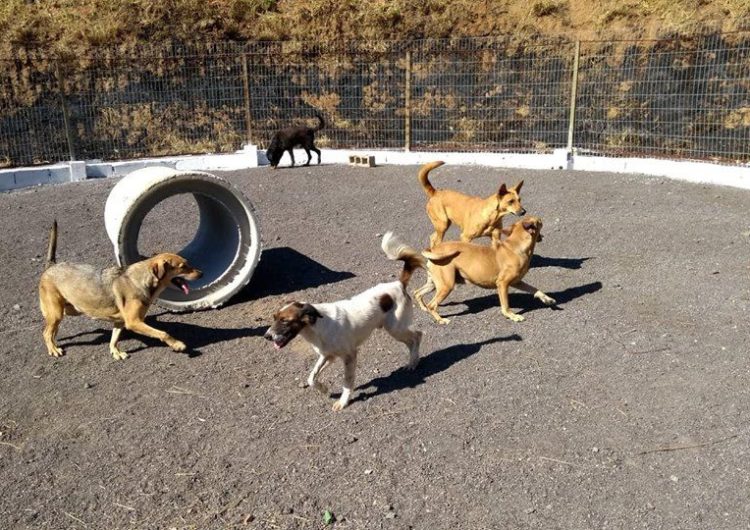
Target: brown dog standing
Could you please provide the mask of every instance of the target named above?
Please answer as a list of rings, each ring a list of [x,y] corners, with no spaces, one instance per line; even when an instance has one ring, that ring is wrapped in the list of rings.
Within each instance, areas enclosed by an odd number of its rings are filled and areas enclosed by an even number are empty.
[[[114,327],[110,343],[110,352],[115,359],[126,359],[128,354],[116,347],[123,327],[138,333],[161,340],[176,351],[184,351],[186,347],[184,343],[172,337],[168,333],[156,329],[143,322],[149,306],[170,283],[188,293],[187,280],[196,280],[202,277],[202,272],[190,266],[186,260],[180,256],[166,253],[157,255],[124,268],[116,267],[99,270],[90,265],[69,263],[56,263],[57,223],[53,222],[47,257],[47,266],[40,279],[39,288],[40,307],[46,324],[43,334],[49,355],[58,357],[63,355],[63,351],[56,343],[56,334],[64,315],[77,315],[84,314],[92,318],[114,322]]]
[[[429,260],[427,268],[429,273],[428,282],[414,293],[415,298],[421,309],[429,312],[438,323],[446,324],[450,321],[440,316],[437,311],[439,304],[451,293],[455,286],[457,275],[475,285],[490,289],[497,289],[503,315],[516,322],[524,321],[524,317],[510,311],[508,301],[508,288],[512,286],[530,294],[547,305],[555,305],[556,301],[541,291],[522,280],[528,270],[536,242],[541,240],[542,220],[536,217],[529,216],[517,222],[511,227],[509,236],[497,245],[489,247],[463,242],[445,242],[421,254]],[[422,297],[434,289],[437,291],[430,303],[425,305]]]
[[[435,189],[428,180],[428,175],[431,170],[445,164],[441,160],[423,165],[418,174],[418,178],[428,196],[427,213],[435,229],[430,238],[431,249],[442,242],[444,234],[453,222],[461,228],[461,241],[467,242],[482,236],[491,236],[494,244],[499,244],[502,227],[502,217],[510,213],[521,216],[526,213],[521,204],[519,193],[524,181],[520,181],[515,187],[508,189],[503,183],[497,193],[485,198],[471,196],[449,189]]]

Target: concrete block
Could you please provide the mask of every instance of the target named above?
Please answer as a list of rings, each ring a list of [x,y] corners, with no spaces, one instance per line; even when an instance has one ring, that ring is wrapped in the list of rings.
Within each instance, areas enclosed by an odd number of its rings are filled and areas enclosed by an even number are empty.
[[[70,182],[84,181],[87,177],[86,162],[82,161],[69,161],[70,173]]]
[[[354,166],[365,167],[375,167],[375,155],[349,155],[349,164]]]

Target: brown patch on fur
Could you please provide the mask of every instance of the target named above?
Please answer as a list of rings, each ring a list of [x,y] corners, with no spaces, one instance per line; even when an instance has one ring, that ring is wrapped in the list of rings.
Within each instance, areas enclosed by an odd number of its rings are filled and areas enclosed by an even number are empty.
[[[385,314],[394,307],[395,303],[392,297],[388,294],[384,294],[379,297],[378,302],[381,309]]]

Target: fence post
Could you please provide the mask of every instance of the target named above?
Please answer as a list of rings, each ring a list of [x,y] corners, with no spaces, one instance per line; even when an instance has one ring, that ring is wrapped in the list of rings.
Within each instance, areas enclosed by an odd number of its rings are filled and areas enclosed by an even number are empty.
[[[247,54],[243,52],[241,55],[242,66],[244,101],[244,107],[246,126],[246,141],[248,144],[252,144],[252,124],[251,101],[250,93],[249,76],[247,60]]]
[[[412,139],[411,122],[411,87],[412,63],[411,50],[407,48],[405,59],[405,107],[404,112],[405,120],[404,124],[405,140],[405,151],[408,152],[411,150]]]
[[[567,144],[567,148],[569,155],[572,153],[573,145],[575,122],[576,105],[580,51],[580,40],[576,40],[575,45],[573,68],[572,77],[569,122]]]
[[[75,151],[74,138],[71,126],[70,114],[65,92],[66,92],[64,79],[60,65],[60,59],[55,60],[56,68],[56,75],[58,87],[58,92],[63,115],[64,125],[70,161],[76,161]]]

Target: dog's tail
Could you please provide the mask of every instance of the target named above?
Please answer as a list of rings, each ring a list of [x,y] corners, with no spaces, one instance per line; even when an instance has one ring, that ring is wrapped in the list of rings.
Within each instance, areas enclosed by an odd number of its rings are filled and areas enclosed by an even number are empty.
[[[443,262],[447,261],[460,254],[460,250],[447,251],[440,249],[439,244],[436,249],[432,249],[426,250],[422,252],[422,256],[431,262],[435,262],[439,264]]]
[[[325,123],[323,118],[321,114],[316,112],[316,118],[317,118],[319,122],[318,126],[313,129],[314,131],[318,131],[324,128],[325,127]]]
[[[418,174],[418,179],[425,191],[428,197],[432,197],[436,190],[431,184],[428,179],[428,174],[431,170],[440,166],[445,163],[442,161],[435,161],[426,164],[421,167]]]
[[[403,286],[406,287],[414,271],[418,268],[425,268],[426,262],[425,258],[415,249],[409,246],[390,231],[383,236],[381,247],[388,258],[392,260],[400,260],[404,262],[404,266],[399,279]]]
[[[46,264],[45,269],[48,268],[56,263],[57,236],[58,232],[58,227],[56,219],[54,218],[52,226],[50,230],[48,246]]]

